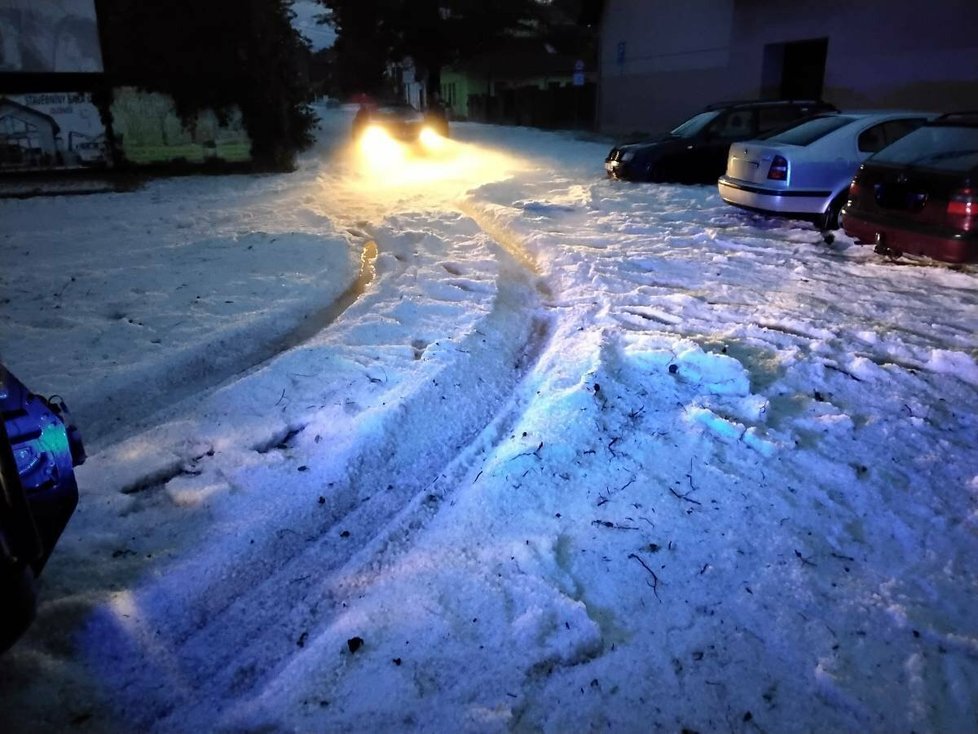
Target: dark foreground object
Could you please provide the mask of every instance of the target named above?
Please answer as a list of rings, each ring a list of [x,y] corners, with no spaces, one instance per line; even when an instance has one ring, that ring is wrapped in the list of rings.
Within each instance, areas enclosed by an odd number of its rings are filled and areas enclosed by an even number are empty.
[[[0,364],[0,513],[0,652],[9,648],[23,633],[33,620],[36,604],[35,581],[42,571],[77,504],[78,491],[73,469],[85,460],[82,443],[63,402],[58,398],[46,399],[32,393],[12,374]]]

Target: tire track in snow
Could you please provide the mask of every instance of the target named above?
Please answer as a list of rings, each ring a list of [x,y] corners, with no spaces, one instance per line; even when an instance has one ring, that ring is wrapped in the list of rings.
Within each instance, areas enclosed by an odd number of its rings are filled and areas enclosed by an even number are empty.
[[[120,629],[110,615],[102,615],[88,632],[112,649],[103,660],[140,660],[140,666],[125,665],[111,673],[125,700],[125,718],[142,727],[182,731],[189,725],[208,727],[215,717],[213,701],[224,701],[229,712],[274,677],[275,671],[329,620],[337,600],[333,579],[348,578],[352,568],[375,568],[394,545],[406,545],[452,488],[441,478],[462,471],[515,420],[519,410],[511,404],[517,386],[539,358],[551,334],[551,323],[540,314],[539,283],[527,271],[528,258],[511,258],[513,243],[497,254],[503,263],[491,312],[479,328],[459,345],[457,357],[389,412],[381,435],[388,437],[382,445],[360,446],[349,467],[350,481],[331,496],[328,516],[314,515],[299,525],[257,539],[230,567],[206,569],[207,575],[183,574],[194,579],[189,609],[180,610],[181,619],[143,619],[128,631]],[[411,436],[424,436],[430,424],[448,428],[438,445],[418,446]],[[400,476],[401,467],[410,465],[411,477]],[[261,670],[251,664],[261,659]]]
[[[141,376],[139,367],[130,368],[130,378],[110,391],[113,399],[89,406],[80,400],[73,404],[75,414],[81,416],[84,425],[104,429],[86,431],[85,440],[90,452],[118,441],[147,426],[150,422],[154,424],[182,410],[178,403],[192,399],[232,379],[237,379],[267,363],[281,353],[309,339],[338,319],[365,291],[374,277],[374,266],[377,256],[377,244],[367,239],[363,246],[359,273],[349,287],[329,304],[304,316],[297,325],[266,342],[255,342],[253,332],[247,328],[227,331],[218,342],[209,344],[205,350],[195,347],[184,350],[184,354],[172,358],[172,368],[163,373],[151,366]],[[166,395],[165,405],[146,399],[147,385],[153,385],[153,395]],[[229,349],[238,356],[229,361],[225,355]],[[107,392],[99,388],[95,394]],[[118,376],[109,378],[118,383]],[[187,379],[187,375],[194,375],[195,379]]]

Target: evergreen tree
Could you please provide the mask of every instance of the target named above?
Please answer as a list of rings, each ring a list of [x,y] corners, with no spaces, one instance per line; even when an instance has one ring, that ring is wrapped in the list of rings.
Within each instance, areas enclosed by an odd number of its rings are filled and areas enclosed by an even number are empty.
[[[311,144],[311,130],[314,119],[307,106],[308,90],[300,73],[299,61],[305,42],[292,26],[291,0],[96,0],[101,30],[105,71],[111,86],[129,85],[173,96],[178,113],[187,121],[203,108],[212,108],[220,115],[236,104],[241,109],[243,120],[252,142],[252,158],[257,167],[280,170],[292,167],[295,153]]]
[[[330,54],[333,67],[332,81],[336,88],[334,92],[346,96],[361,92],[373,94],[382,88],[387,63],[391,58],[395,36],[392,23],[399,0],[319,0],[326,8],[325,18],[335,29],[337,36]]]
[[[538,0],[319,0],[327,9],[327,17],[337,30],[336,63],[346,69],[342,92],[367,91],[380,86],[386,63],[411,56],[417,65],[427,71],[429,89],[437,90],[440,85],[440,71],[443,66],[491,48],[507,35],[532,32],[540,27],[544,5]]]

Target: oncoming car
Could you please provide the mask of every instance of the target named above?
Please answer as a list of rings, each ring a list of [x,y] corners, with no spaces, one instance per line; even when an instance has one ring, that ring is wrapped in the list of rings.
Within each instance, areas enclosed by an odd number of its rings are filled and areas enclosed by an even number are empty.
[[[727,203],[747,209],[812,221],[822,230],[838,230],[841,209],[845,203],[850,181],[862,161],[924,124],[932,115],[922,112],[894,112],[834,113],[817,116],[763,139],[730,145],[726,173],[717,180],[720,196]]]
[[[353,123],[353,135],[360,146],[364,148],[389,145],[392,141],[425,150],[436,149],[448,134],[448,124],[443,114],[423,113],[406,103],[394,103],[377,105],[361,104]]]

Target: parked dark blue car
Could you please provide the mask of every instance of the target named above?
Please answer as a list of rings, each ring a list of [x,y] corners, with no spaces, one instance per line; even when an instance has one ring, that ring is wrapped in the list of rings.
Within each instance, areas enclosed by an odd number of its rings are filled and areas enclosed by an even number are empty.
[[[610,177],[635,181],[641,181],[714,184],[726,169],[728,153],[731,143],[754,138],[816,113],[837,110],[831,105],[817,100],[760,100],[756,101],[718,103],[693,116],[667,134],[648,140],[618,145],[610,151],[605,161],[605,170]]]

